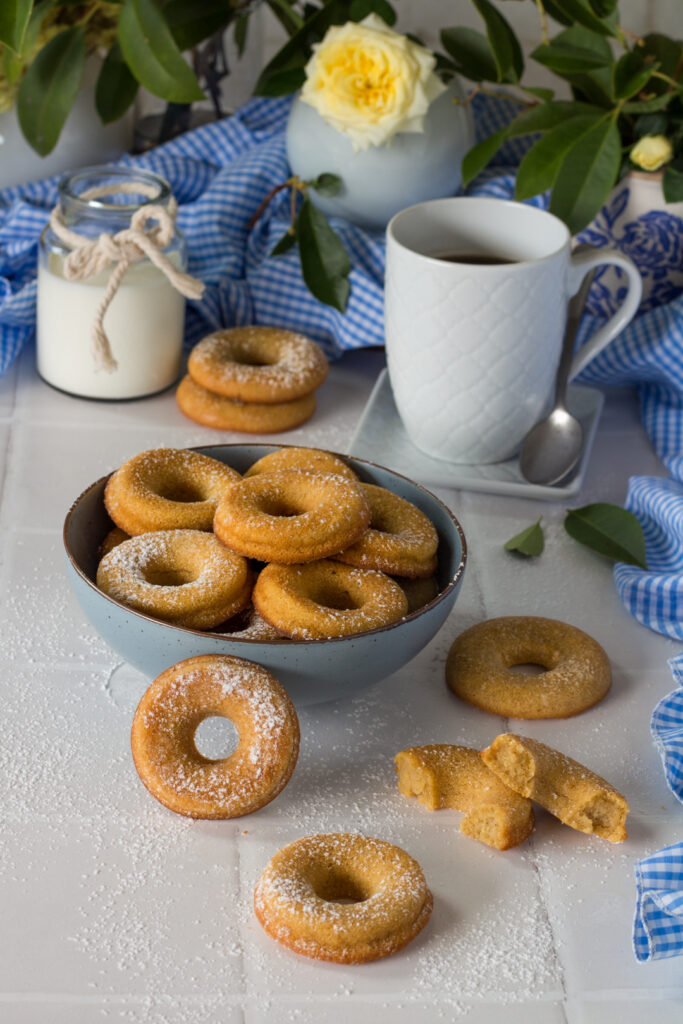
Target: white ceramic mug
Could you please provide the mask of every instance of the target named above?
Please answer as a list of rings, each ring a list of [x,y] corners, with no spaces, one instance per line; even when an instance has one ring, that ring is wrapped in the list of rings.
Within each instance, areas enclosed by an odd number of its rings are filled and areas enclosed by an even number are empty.
[[[641,294],[641,279],[633,262],[615,250],[600,249],[572,256],[568,227],[554,215],[525,204],[491,198],[457,197],[430,201],[407,208],[393,217],[387,228],[385,319],[387,364],[396,405],[409,437],[423,452],[448,461],[473,464],[499,462],[515,454],[528,430],[546,413],[552,399],[569,301],[588,269],[607,263],[621,267],[627,275],[628,292],[616,314],[576,353],[569,377],[574,377],[626,326],[637,310]],[[484,256],[501,262],[483,263],[451,262],[444,255]]]

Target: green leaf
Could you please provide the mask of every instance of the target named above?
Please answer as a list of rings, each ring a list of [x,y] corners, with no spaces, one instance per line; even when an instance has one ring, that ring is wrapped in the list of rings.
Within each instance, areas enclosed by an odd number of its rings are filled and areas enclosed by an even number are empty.
[[[487,36],[492,50],[498,73],[495,81],[509,83],[517,83],[520,79],[524,69],[524,61],[520,45],[510,25],[500,12],[495,8],[489,0],[471,0],[474,6],[485,22]]]
[[[552,187],[562,162],[566,154],[579,138],[591,129],[600,119],[602,115],[598,113],[568,119],[559,124],[535,143],[525,155],[518,169],[515,185],[515,197],[519,202],[544,192]]]
[[[173,37],[171,30],[155,0],[126,0],[120,13],[118,36],[124,58],[134,76],[146,88],[155,95],[173,103],[189,103],[205,98],[194,73],[183,57]]]
[[[308,185],[321,195],[327,197],[332,197],[338,195],[342,187],[342,179],[337,175],[327,172],[320,174],[317,178],[309,182]]]
[[[462,162],[462,178],[463,186],[467,186],[491,160],[507,137],[508,133],[508,127],[494,133],[468,151]]]
[[[667,203],[679,202],[683,201],[683,159],[679,157],[671,163],[666,166],[664,170],[662,183],[664,198]]]
[[[659,63],[644,64],[643,59],[637,51],[628,51],[615,63],[613,71],[613,87],[615,99],[627,99],[641,91],[650,79],[653,72],[659,68]]]
[[[576,234],[586,226],[600,210],[617,180],[621,161],[621,140],[615,118],[603,118],[592,128],[578,139],[564,156],[552,188],[549,209],[567,224],[572,234]]]
[[[639,101],[632,101],[624,104],[622,111],[629,114],[649,113],[664,109],[670,104],[675,97],[675,93],[666,91],[665,93],[653,96],[651,99]]]
[[[0,42],[8,47],[17,54],[21,53],[24,36],[31,14],[32,0],[3,0],[0,4]]]
[[[498,78],[498,71],[495,59],[488,40],[486,36],[473,29],[465,27],[445,28],[440,35],[442,44],[447,51],[454,59],[457,71],[472,81],[478,82],[483,81],[495,82]]]
[[[396,23],[396,14],[391,4],[384,0],[352,0],[349,15],[351,21],[357,22],[361,21],[369,14],[374,13],[381,17],[387,25],[392,26]]]
[[[95,105],[100,118],[105,125],[120,119],[132,104],[138,92],[138,84],[124,60],[117,41],[111,48],[103,63],[97,80],[95,94]]]
[[[564,523],[567,533],[574,539],[607,558],[647,569],[644,537],[640,523],[632,513],[621,507],[606,503],[595,503],[577,509],[569,510]]]
[[[555,91],[549,88],[525,86],[524,90],[540,99],[544,102],[548,102],[554,99]]]
[[[265,79],[258,94],[265,97],[276,97],[288,95],[298,90],[305,82],[305,71],[303,66],[299,67],[277,72]]]
[[[637,118],[633,127],[633,132],[636,139],[640,138],[647,135],[653,135],[666,134],[668,126],[668,118],[666,114],[659,112],[641,114]]]
[[[618,0],[590,0],[590,5],[598,17],[607,17],[615,13],[617,8]]]
[[[223,0],[192,0],[191,5],[185,0],[172,0],[164,6],[163,15],[171,31],[174,40],[181,51],[190,49],[209,37],[229,23],[234,13],[232,7]]]
[[[515,551],[527,557],[540,555],[544,549],[544,535],[540,524],[542,516],[533,524],[514,536],[505,543],[504,548],[509,551]]]
[[[530,56],[539,63],[563,77],[590,71],[609,66],[612,60],[591,50],[576,46],[558,45],[554,42],[547,45],[543,44],[535,48]]]
[[[524,112],[516,117],[509,127],[509,136],[514,137],[526,134],[546,131],[565,122],[570,118],[588,114],[592,115],[596,112],[591,105],[569,101],[555,101],[538,105]]]
[[[341,312],[345,311],[350,289],[348,278],[350,267],[349,257],[340,239],[332,229],[323,213],[313,206],[309,199],[305,198],[296,222],[296,230],[303,278],[307,287],[318,300],[337,309]]]
[[[614,27],[604,20],[605,16],[597,15],[587,0],[554,0],[554,7],[561,10],[565,16],[565,20],[570,19],[572,23],[578,24],[588,28],[595,33],[607,36],[612,36],[616,35]]]
[[[680,76],[679,64],[683,57],[683,42],[658,33],[650,33],[644,37],[638,49],[645,59],[649,59],[658,63],[662,73],[670,77],[674,77],[678,71]],[[651,91],[656,94],[667,92],[669,87],[665,80],[653,80],[650,84]]]
[[[81,84],[86,56],[84,34],[81,26],[74,26],[53,37],[39,52],[22,79],[17,96],[17,114],[23,134],[32,147],[43,157],[54,149],[65,121],[72,107]]]
[[[341,24],[348,20],[348,5],[340,0],[330,0],[314,14],[309,17],[303,27],[294,33],[285,45],[279,50],[262,71],[258,79],[254,90],[256,95],[267,96],[286,95],[282,82],[278,92],[269,87],[271,79],[282,72],[300,68],[300,85],[305,79],[303,69],[309,58],[313,44],[321,39],[329,27],[334,24]],[[295,85],[289,91],[293,91],[300,86]]]
[[[236,18],[234,25],[234,41],[239,57],[242,57],[246,48],[248,35],[249,17],[247,14]]]
[[[287,253],[291,248],[295,246],[297,238],[295,234],[287,231],[274,246],[269,255],[272,257],[276,257]]]
[[[561,5],[560,0],[543,0],[543,6],[547,14],[560,24],[570,26],[573,24],[573,20],[570,16],[566,14]]]

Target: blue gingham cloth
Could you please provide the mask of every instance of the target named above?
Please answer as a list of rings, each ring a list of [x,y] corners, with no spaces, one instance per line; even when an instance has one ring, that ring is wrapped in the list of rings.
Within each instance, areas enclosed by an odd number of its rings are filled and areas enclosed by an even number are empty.
[[[678,687],[661,700],[654,709],[650,727],[655,744],[661,756],[667,784],[674,795],[683,804],[683,654],[668,661]]]
[[[636,863],[635,868],[637,898],[633,937],[634,950],[639,961],[648,961],[680,955],[683,950],[683,842],[678,842]]]

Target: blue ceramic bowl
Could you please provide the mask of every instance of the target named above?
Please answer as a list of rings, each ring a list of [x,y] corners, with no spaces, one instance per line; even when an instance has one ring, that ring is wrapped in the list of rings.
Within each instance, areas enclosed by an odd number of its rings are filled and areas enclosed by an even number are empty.
[[[426,489],[398,474],[363,460],[346,459],[361,479],[384,487],[417,505],[433,522],[439,534],[439,594],[428,604],[395,623],[360,634],[329,639],[263,641],[173,626],[131,609],[98,590],[95,583],[99,546],[112,525],[104,506],[103,495],[108,476],[93,483],[75,502],[66,517],[63,533],[69,579],[82,609],[96,630],[120,656],[151,678],[182,659],[201,654],[228,654],[246,658],[269,668],[281,681],[298,707],[344,697],[387,677],[408,662],[436,635],[454,604],[465,572],[466,546],[462,528],[446,506]],[[263,455],[282,446],[274,445],[209,445],[195,449],[243,472]]]

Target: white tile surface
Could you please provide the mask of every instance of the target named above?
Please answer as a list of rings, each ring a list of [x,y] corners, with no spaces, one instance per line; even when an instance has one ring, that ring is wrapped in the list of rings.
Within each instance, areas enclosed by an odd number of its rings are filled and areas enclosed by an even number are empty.
[[[129,749],[130,721],[148,681],[118,658],[85,622],[65,579],[60,531],[65,510],[83,487],[128,456],[154,444],[183,445],[238,440],[185,422],[169,394],[143,402],[108,405],[69,399],[37,380],[29,352],[21,361],[17,393],[0,390],[0,470],[6,452],[0,521],[0,700],[4,736],[0,751],[0,949],[0,1020],[9,1024],[90,1024],[101,1020],[135,1024],[339,1024],[353,1016],[360,1024],[416,1024],[463,1020],[470,1024],[674,1024],[669,1008],[683,1006],[681,960],[637,966],[631,947],[635,860],[682,836],[683,810],[666,788],[648,728],[652,707],[673,685],[665,660],[681,648],[635,623],[618,601],[610,565],[574,543],[563,530],[564,505],[435,489],[456,513],[466,532],[470,558],[460,598],[438,637],[404,669],[354,698],[301,712],[302,747],[294,777],[280,796],[256,814],[233,822],[193,823],[169,813],[149,796],[134,772]],[[354,969],[309,961],[282,949],[262,931],[251,910],[253,886],[269,857],[292,837],[325,830],[359,830],[395,841],[418,857],[435,897],[435,911],[422,936],[396,957]],[[392,758],[403,746],[448,741],[481,747],[507,727],[539,737],[591,766],[624,790],[632,806],[629,841],[619,848],[571,831],[541,811],[532,841],[503,855],[459,834],[458,811],[429,812],[397,791]],[[601,705],[567,722],[508,722],[459,702],[444,684],[444,663],[450,643],[461,630],[489,615],[543,613],[580,625],[606,645],[615,671],[612,689]],[[663,472],[642,432],[633,394],[609,393],[580,503],[597,500],[622,502],[630,474]],[[332,369],[314,418],[291,437],[263,438],[345,450],[382,362],[380,352],[348,355]],[[547,546],[542,558],[525,561],[503,551],[504,541],[542,514]]]

